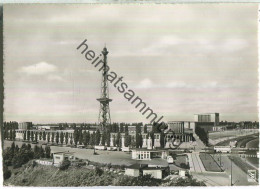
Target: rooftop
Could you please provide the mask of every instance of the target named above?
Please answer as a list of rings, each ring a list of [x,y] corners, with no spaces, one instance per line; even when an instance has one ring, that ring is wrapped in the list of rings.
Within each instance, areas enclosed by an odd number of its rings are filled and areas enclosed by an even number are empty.
[[[145,169],[143,168],[148,167],[148,164],[133,164],[125,168],[132,169]]]
[[[62,151],[64,152],[55,152],[52,154],[74,154],[76,152],[68,152]]]

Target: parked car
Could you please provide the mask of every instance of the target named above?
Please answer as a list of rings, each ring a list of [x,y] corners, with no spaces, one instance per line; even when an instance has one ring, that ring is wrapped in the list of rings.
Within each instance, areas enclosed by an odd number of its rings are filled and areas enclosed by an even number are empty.
[[[167,161],[169,164],[174,162],[173,158],[171,157],[173,156],[167,156]]]
[[[78,145],[78,148],[83,149],[86,147],[83,145]]]

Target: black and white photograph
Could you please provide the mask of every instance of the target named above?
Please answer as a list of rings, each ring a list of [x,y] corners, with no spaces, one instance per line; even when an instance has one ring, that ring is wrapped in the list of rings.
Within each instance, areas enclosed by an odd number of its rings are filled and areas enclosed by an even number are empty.
[[[259,88],[258,41],[259,4],[220,3],[170,4],[66,4],[3,4],[3,120],[1,136],[2,140],[2,183],[4,187],[52,187],[139,186],[168,187],[259,186],[259,121],[258,92]]]

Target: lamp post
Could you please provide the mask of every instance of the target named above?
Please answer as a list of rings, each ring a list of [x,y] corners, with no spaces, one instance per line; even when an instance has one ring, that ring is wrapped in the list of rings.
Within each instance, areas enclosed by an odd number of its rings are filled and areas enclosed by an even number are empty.
[[[233,186],[232,179],[232,175],[233,171],[232,166],[233,162],[232,164],[232,158],[230,156],[231,166],[231,186]]]

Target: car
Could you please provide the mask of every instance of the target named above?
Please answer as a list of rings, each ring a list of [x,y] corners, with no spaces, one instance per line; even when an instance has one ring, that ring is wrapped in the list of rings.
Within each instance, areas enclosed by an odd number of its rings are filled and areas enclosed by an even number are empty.
[[[167,162],[170,164],[174,162],[173,158],[171,157],[173,156],[167,156]]]
[[[83,149],[86,147],[83,145],[78,145],[78,148]]]

